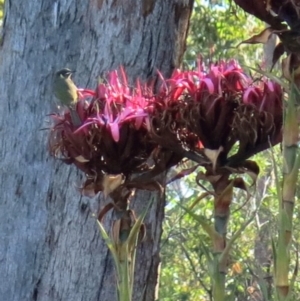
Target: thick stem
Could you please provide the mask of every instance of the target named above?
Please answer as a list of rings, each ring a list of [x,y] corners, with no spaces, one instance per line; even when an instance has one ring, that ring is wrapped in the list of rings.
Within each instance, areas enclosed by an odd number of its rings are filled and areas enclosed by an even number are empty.
[[[212,291],[213,299],[215,301],[224,301],[225,299],[225,286],[226,274],[220,271],[219,268],[219,256],[216,256],[215,260],[214,271],[213,287]]]
[[[295,106],[296,90],[293,83],[291,84],[291,88],[285,115],[283,135],[283,160],[284,158],[283,173],[282,198],[279,208],[279,233],[277,246],[275,252],[275,282],[279,300],[287,300],[290,294],[289,270],[290,262],[290,247],[292,235],[293,214],[296,185],[298,175],[299,163],[298,145],[297,145],[299,134],[298,124]]]
[[[229,175],[224,175],[216,182],[213,185],[216,195],[214,202],[215,216],[215,223],[214,225],[216,232],[220,235],[215,237],[213,244],[214,248],[214,265],[212,281],[213,287],[212,286],[213,298],[214,301],[224,301],[225,295],[226,267],[226,263],[224,266],[224,260],[221,260],[221,256],[226,246],[226,241],[227,225],[229,220],[230,214],[230,205],[232,200],[233,192],[233,187],[229,179]],[[225,258],[225,262],[227,262],[227,258]]]
[[[131,301],[132,299],[132,293],[129,272],[130,274],[128,260],[123,260],[125,261],[120,262],[119,267],[120,265],[120,276],[119,283],[118,288],[119,286],[119,301]]]

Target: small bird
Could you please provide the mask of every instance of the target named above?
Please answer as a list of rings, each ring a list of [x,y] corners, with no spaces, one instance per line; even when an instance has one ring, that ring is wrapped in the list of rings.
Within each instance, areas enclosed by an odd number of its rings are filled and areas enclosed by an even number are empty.
[[[69,108],[73,125],[78,126],[82,123],[75,109],[75,104],[77,103],[78,99],[78,95],[77,88],[73,81],[72,82],[71,76],[75,72],[67,68],[63,68],[55,73],[54,81],[53,83],[53,87],[54,93],[56,97],[60,102],[61,105],[66,106]]]

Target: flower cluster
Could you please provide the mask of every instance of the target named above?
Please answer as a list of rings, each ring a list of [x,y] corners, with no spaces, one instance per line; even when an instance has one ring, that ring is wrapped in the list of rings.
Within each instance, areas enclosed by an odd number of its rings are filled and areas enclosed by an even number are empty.
[[[76,128],[72,122],[69,111],[65,111],[62,115],[53,115],[56,122],[51,132],[50,139],[50,150],[53,155],[61,157],[67,163],[76,165],[80,169],[85,172],[88,177],[87,184],[95,183],[93,188],[96,192],[103,189],[102,184],[104,174],[111,174],[116,175],[121,174],[127,177],[134,173],[139,173],[144,172],[150,169],[149,165],[147,161],[156,146],[150,141],[147,128],[149,121],[149,116],[148,109],[153,97],[148,90],[142,88],[138,82],[136,89],[129,89],[124,72],[120,78],[118,72],[115,71],[110,73],[107,83],[100,83],[94,92],[86,94],[86,90],[80,90],[81,98],[76,105],[76,111],[81,121],[82,125]],[[92,95],[90,102],[86,99]]]
[[[228,62],[221,62],[216,65],[212,65],[206,72],[199,66],[197,71],[175,71],[172,77],[163,84],[161,100],[154,112],[155,120],[159,125],[150,129],[160,136],[160,141],[168,141],[176,137],[182,143],[186,141],[180,133],[190,136],[188,148],[202,154],[205,149],[216,150],[222,149],[219,160],[219,165],[222,166],[238,159],[243,161],[258,152],[269,147],[270,142],[273,145],[281,141],[282,115],[282,100],[283,94],[281,88],[277,83],[266,80],[255,81],[245,74],[236,61],[232,60]],[[238,141],[239,147],[237,152],[232,158],[227,156]],[[164,110],[159,110],[162,106]]]
[[[81,90],[81,98],[76,105],[76,110],[82,124],[78,127],[73,126],[69,111],[54,115],[55,122],[50,135],[50,151],[54,156],[62,158],[66,163],[73,164],[86,173],[87,179],[84,188],[88,187],[95,193],[104,189],[103,184],[105,175],[122,175],[122,185],[135,186],[139,188],[148,188],[140,184],[148,182],[160,173],[179,163],[185,157],[205,166],[213,164],[215,169],[226,167],[237,167],[254,154],[269,147],[270,143],[274,145],[281,140],[282,116],[282,91],[279,85],[268,80],[255,81],[246,75],[238,63],[233,60],[212,65],[206,71],[199,63],[197,70],[187,71],[176,70],[170,79],[165,80],[161,75],[161,84],[156,93],[149,87],[138,82],[132,89],[128,84],[124,70],[111,72],[106,82],[98,85],[95,91]],[[212,160],[210,155],[211,151],[216,151],[218,155]],[[236,144],[236,152],[231,151]]]

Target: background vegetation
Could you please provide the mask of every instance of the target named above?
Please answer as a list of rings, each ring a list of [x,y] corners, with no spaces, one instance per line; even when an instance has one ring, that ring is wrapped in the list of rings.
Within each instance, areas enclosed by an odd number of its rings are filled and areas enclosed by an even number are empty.
[[[275,169],[282,166],[280,146],[255,156],[254,160],[259,164],[261,172],[256,186],[251,188],[252,197],[248,200],[245,193],[238,192],[235,195],[229,227],[228,238],[249,218],[252,212],[257,210],[256,218],[245,230],[231,252],[227,282],[228,300],[261,300],[262,296],[267,300],[275,300],[271,287],[273,282],[272,271],[272,238],[277,236],[277,225],[278,205],[275,181]],[[159,300],[170,301],[211,300],[211,283],[208,274],[208,259],[211,254],[210,240],[197,221],[185,212],[178,204],[182,204],[187,207],[193,206],[195,212],[205,216],[208,220],[212,220],[213,204],[209,197],[198,201],[205,189],[209,189],[204,182],[202,188],[196,185],[193,175],[169,184],[167,191],[167,203],[161,252],[162,264]],[[206,61],[216,61],[220,59],[237,59],[240,63],[253,66],[263,64],[264,52],[262,45],[243,45],[236,49],[239,43],[258,33],[264,28],[264,24],[246,13],[228,1],[213,1],[195,0],[194,10],[190,24],[190,33],[184,63],[188,67],[194,64],[196,58],[200,53]],[[299,207],[296,201],[294,217],[294,239],[292,249],[292,262],[297,262],[299,249],[297,242],[300,238]],[[300,279],[296,277],[294,292],[300,290]],[[0,0],[0,18],[2,21],[4,0]],[[290,273],[294,273],[295,265],[292,265]]]
[[[260,32],[264,28],[264,24],[254,17],[246,13],[230,1],[213,1],[195,0],[193,12],[190,23],[190,29],[187,41],[187,48],[185,56],[185,62],[189,64],[195,63],[195,59],[200,53],[207,61],[215,61],[220,59],[233,58],[237,59],[241,63],[247,64],[261,62],[263,57],[263,47],[260,45],[242,45],[238,48],[235,47],[242,41],[247,39],[251,36]]]
[[[241,225],[246,222],[252,212],[257,211],[255,219],[245,230],[234,246],[230,258],[227,283],[228,300],[275,300],[273,277],[272,239],[277,237],[278,198],[276,190],[275,168],[281,170],[282,164],[281,148],[278,146],[273,149],[261,153],[252,158],[260,165],[260,174],[256,186],[251,188],[251,197],[248,201],[246,193],[236,192],[231,208],[232,212],[228,229],[229,239]],[[162,264],[160,294],[160,300],[168,301],[175,300],[183,301],[212,300],[211,290],[212,286],[208,272],[208,257],[212,256],[210,239],[197,221],[183,210],[178,203],[188,207],[192,206],[196,213],[203,215],[213,223],[213,202],[209,197],[196,201],[205,191],[205,182],[202,188],[197,185],[192,175],[169,185],[167,192],[168,206],[167,204],[162,245]],[[264,48],[261,44],[257,45],[242,45],[238,48],[234,47],[242,41],[262,31],[265,26],[262,22],[247,14],[229,1],[210,1],[196,0],[191,22],[190,34],[188,38],[188,45],[185,57],[185,63],[188,67],[200,53],[206,61],[212,62],[222,59],[236,59],[242,64],[254,67],[258,65],[264,65]],[[299,213],[299,206],[296,200],[296,206],[294,212],[294,239],[292,244],[291,265],[290,277],[297,271],[298,251],[298,244],[300,232]],[[300,290],[299,277],[295,277],[295,292]],[[293,295],[291,300],[297,300],[297,296]]]

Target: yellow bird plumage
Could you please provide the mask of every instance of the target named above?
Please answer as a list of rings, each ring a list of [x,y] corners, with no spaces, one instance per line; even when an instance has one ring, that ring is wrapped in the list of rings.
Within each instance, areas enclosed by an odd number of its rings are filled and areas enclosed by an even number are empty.
[[[73,104],[77,102],[78,101],[78,97],[77,88],[71,78],[71,77],[73,73],[74,72],[67,68],[64,68],[55,73],[54,84],[54,93],[58,100],[60,100],[61,104],[64,105],[68,106]]]
[[[60,105],[66,106],[69,108],[72,120],[73,125],[78,126],[82,123],[75,109],[75,104],[77,103],[78,99],[78,95],[77,88],[73,81],[72,82],[71,76],[75,72],[67,68],[64,68],[55,73],[55,75],[53,85],[54,95],[55,93],[56,98],[60,101]]]

